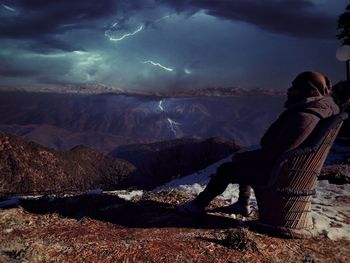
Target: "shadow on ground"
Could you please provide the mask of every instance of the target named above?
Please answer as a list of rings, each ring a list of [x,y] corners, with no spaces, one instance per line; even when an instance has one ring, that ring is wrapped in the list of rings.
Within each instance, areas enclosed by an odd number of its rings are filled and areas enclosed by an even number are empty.
[[[19,205],[27,211],[31,213],[42,214],[57,213],[61,216],[78,220],[85,218],[89,218],[111,223],[131,228],[174,227],[183,227],[213,229],[225,229],[239,226],[240,221],[227,217],[215,215],[208,215],[203,218],[191,218],[185,215],[178,213],[175,206],[171,204],[154,200],[127,201],[116,196],[103,194],[101,195],[83,195],[79,196],[54,198],[44,197],[36,200],[26,199],[21,199]]]

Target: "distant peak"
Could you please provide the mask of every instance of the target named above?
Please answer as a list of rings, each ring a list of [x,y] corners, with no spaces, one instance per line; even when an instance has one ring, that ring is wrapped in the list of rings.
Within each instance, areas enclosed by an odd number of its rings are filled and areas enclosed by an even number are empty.
[[[220,97],[241,96],[264,95],[270,95],[275,96],[284,95],[285,91],[260,88],[248,89],[249,88],[228,87],[218,87],[196,88],[191,88],[185,89],[181,87],[175,90],[138,90],[115,87],[109,86],[102,83],[95,84],[71,84],[63,86],[51,87],[53,86],[41,87],[32,87],[28,86],[22,87],[0,87],[0,91],[13,91],[36,92],[70,94],[106,94],[138,96],[174,97],[209,97],[215,96]]]

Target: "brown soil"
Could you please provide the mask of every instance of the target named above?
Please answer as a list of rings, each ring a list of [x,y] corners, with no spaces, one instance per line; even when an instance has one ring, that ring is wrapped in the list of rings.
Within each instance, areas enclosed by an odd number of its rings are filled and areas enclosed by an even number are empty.
[[[211,214],[204,220],[195,220],[176,213],[175,206],[191,198],[187,194],[177,191],[154,193],[147,192],[142,198],[136,198],[132,201],[125,201],[115,196],[108,194],[93,196],[77,196],[66,198],[45,198],[38,200],[22,200],[19,207],[0,210],[0,262],[286,262],[348,262],[350,255],[350,241],[332,241],[322,236],[307,240],[278,238],[255,232],[243,226],[241,221],[224,214]],[[223,201],[215,200],[212,207],[217,207],[223,205]]]

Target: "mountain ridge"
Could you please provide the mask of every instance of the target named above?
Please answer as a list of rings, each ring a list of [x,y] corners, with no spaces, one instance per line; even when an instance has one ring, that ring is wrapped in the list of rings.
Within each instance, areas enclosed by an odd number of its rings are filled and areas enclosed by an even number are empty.
[[[0,132],[0,195],[34,193],[81,192],[98,188],[105,190],[113,190],[127,188],[133,188],[150,189],[170,181],[175,178],[179,178],[205,167],[230,154],[239,148],[234,142],[219,138],[211,138],[204,140],[189,138],[155,143],[149,145],[145,144],[123,147],[110,155],[106,155],[83,145],[78,145],[67,151],[59,151],[45,147],[37,143],[25,140],[17,136]]]
[[[85,146],[77,146],[69,151],[63,152],[53,150],[33,142],[28,142],[16,136],[0,132],[0,195],[31,193],[48,193],[78,191],[82,191],[100,187],[106,189],[113,189],[117,188],[121,181],[131,173],[136,168],[126,161],[106,156]]]
[[[253,89],[234,87],[217,87],[195,88],[159,91],[126,89],[114,87],[102,84],[86,84],[84,85],[70,85],[55,87],[32,87],[28,86],[18,87],[0,87],[0,92],[28,92],[47,93],[70,94],[83,94],[87,95],[91,94],[110,95],[142,96],[149,97],[164,97],[162,98],[181,97],[206,96],[236,96],[259,95],[273,95],[278,96],[285,95],[286,92],[281,90],[275,90],[263,88],[251,88]]]
[[[256,144],[265,129],[276,117],[282,106],[282,97],[265,95],[257,96],[231,97],[203,97],[169,98],[116,95],[109,95],[103,94],[97,95],[9,92],[1,92],[0,97],[0,131],[16,134],[28,139],[59,150],[67,150],[78,144],[83,144],[100,151],[106,153],[123,144],[144,143],[149,143],[184,137],[191,137],[206,138],[218,136],[233,140],[238,144],[243,145]]]

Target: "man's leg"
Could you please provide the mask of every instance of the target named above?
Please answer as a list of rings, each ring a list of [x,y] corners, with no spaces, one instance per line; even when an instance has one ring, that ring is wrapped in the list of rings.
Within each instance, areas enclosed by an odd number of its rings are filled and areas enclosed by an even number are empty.
[[[248,205],[249,203],[250,198],[251,194],[251,186],[249,185],[240,184],[239,187],[239,194],[238,203],[242,204],[243,205]]]
[[[229,162],[222,164],[217,170],[216,174],[213,175],[203,192],[200,193],[193,201],[193,203],[199,207],[205,208],[214,198],[224,192],[228,185],[229,184],[231,183],[234,171],[234,166],[232,162]]]
[[[247,217],[251,214],[251,209],[249,205],[249,202],[251,194],[251,185],[241,184],[239,186],[239,196],[238,201],[234,203],[229,206],[222,208],[222,212],[224,212],[236,214],[240,214]]]
[[[217,170],[216,174],[212,176],[206,188],[192,201],[187,202],[178,208],[180,212],[193,215],[201,215],[205,214],[205,207],[217,196],[224,192],[228,185],[228,184],[233,183],[240,184],[240,189],[239,200],[231,206],[232,210],[247,217],[250,213],[249,201],[251,192],[250,184],[261,184],[262,181],[265,180],[265,176],[255,176],[258,173],[263,171],[252,167],[255,162],[255,160],[249,163],[235,160],[234,162],[228,162],[221,165]],[[248,166],[244,164],[250,164]]]

